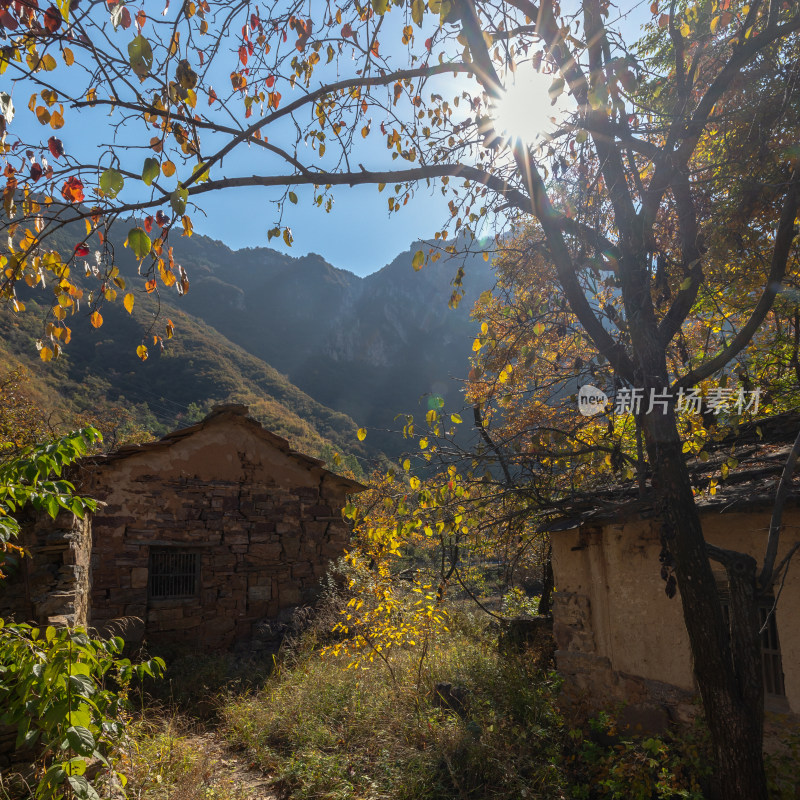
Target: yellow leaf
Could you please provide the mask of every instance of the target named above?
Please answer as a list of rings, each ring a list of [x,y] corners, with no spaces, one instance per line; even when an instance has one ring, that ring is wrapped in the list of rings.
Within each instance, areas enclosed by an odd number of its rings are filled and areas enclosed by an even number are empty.
[[[170,177],[174,174],[176,170],[176,166],[173,162],[168,160],[163,163],[161,168],[163,173],[166,177]]]
[[[357,437],[359,441],[363,441],[366,438],[367,432],[366,428],[359,428],[357,432]]]
[[[473,343],[472,348],[473,352],[476,352],[480,350],[482,346],[480,339],[476,338]]]
[[[135,299],[133,293],[127,293],[124,298],[123,301],[124,308],[128,311],[129,314],[132,313],[133,308]]]
[[[40,357],[42,361],[47,362],[51,360],[53,356],[53,352],[50,348],[45,346],[39,351]]]
[[[74,62],[74,55],[72,51],[68,48],[64,48],[62,55],[64,61],[67,66],[71,66]]]
[[[137,346],[136,352],[138,357],[143,361],[147,360],[148,356],[148,351],[146,346],[144,344]]]
[[[98,311],[94,311],[90,318],[91,325],[95,328],[101,327],[103,323],[103,319],[101,315]]]

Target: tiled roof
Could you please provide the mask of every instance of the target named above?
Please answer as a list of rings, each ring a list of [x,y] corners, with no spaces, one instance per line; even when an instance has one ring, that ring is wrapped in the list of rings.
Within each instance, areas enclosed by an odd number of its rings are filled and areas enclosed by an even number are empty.
[[[800,413],[791,412],[741,425],[737,432],[717,442],[708,442],[703,449],[703,458],[693,455],[687,457],[687,465],[696,495],[696,504],[702,513],[738,512],[770,508],[773,504],[779,479],[795,439],[800,431]],[[648,485],[642,495],[636,482],[626,482],[571,495],[554,504],[550,512],[551,519],[540,528],[552,532],[573,528],[580,524],[591,522],[620,522],[635,517],[653,516],[656,512],[653,488]],[[793,487],[787,500],[787,506],[800,504],[800,491]],[[721,471],[726,462],[731,465],[723,479]],[[716,484],[712,493],[712,480]]]

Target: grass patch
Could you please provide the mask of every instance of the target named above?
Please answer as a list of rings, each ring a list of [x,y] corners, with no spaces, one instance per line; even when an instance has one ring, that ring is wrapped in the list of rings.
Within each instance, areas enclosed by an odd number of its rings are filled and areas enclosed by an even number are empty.
[[[394,652],[391,661],[394,678],[382,664],[366,669],[350,669],[346,658],[320,657],[300,644],[261,691],[247,697],[230,698],[220,713],[230,743],[246,749],[250,757],[276,777],[276,786],[291,798],[487,798],[562,798],[558,766],[562,743],[557,733],[561,724],[553,704],[554,677],[533,668],[528,658],[500,659],[494,638],[486,635],[472,619],[464,618],[453,630],[429,643],[428,656],[420,666],[418,648]],[[437,682],[456,686],[463,701],[457,712],[443,705],[435,690]]]
[[[124,796],[133,800],[246,800],[249,796],[246,786],[224,767],[225,762],[219,748],[188,718],[173,715],[167,716],[151,714],[132,723],[130,727],[128,740],[120,755],[120,767],[128,779]]]

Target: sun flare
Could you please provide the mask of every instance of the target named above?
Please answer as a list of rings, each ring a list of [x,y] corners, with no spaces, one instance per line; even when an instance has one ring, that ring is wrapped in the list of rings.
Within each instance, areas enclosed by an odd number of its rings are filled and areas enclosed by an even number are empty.
[[[555,104],[551,102],[550,90],[553,85],[553,76],[540,73],[533,70],[520,70],[516,73],[507,75],[505,80],[506,90],[504,96],[495,103],[493,115],[498,133],[510,139],[519,139],[527,143],[533,143],[538,137],[543,136],[555,129],[557,123],[569,109],[570,103],[568,95],[564,92],[557,96]]]

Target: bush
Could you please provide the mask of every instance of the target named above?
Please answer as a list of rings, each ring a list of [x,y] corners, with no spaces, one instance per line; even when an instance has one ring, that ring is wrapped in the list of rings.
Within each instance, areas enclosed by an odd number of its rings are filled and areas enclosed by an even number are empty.
[[[88,769],[113,777],[124,785],[125,777],[114,770],[113,755],[124,735],[128,688],[133,677],[160,676],[164,664],[158,659],[136,665],[119,657],[124,644],[121,639],[91,639],[84,630],[48,627],[45,631],[23,624],[4,624],[0,619],[0,709],[0,724],[18,727],[17,747],[36,747],[38,752],[37,798],[59,798],[73,791],[76,797],[97,798]]]
[[[560,748],[559,721],[553,705],[554,678],[532,669],[526,659],[505,660],[498,657],[495,639],[484,637],[479,641],[463,632],[480,626],[465,621],[428,644],[428,657],[420,664],[420,648],[396,650],[390,659],[392,673],[376,662],[370,669],[350,668],[347,657],[321,657],[301,643],[292,655],[293,666],[278,670],[260,692],[244,698],[231,698],[223,709],[224,725],[231,743],[244,747],[261,768],[276,775],[278,787],[294,798],[324,797],[333,799],[359,797],[428,798],[560,798],[558,766]],[[457,686],[465,700],[458,714],[435,693],[437,683]]]
[[[704,786],[710,774],[709,745],[704,727],[698,723],[693,730],[671,735],[629,738],[619,735],[613,715],[602,712],[587,723],[585,730],[576,729],[569,731],[570,745],[565,754],[565,766],[569,779],[570,797],[575,800],[701,800],[705,797]]]

